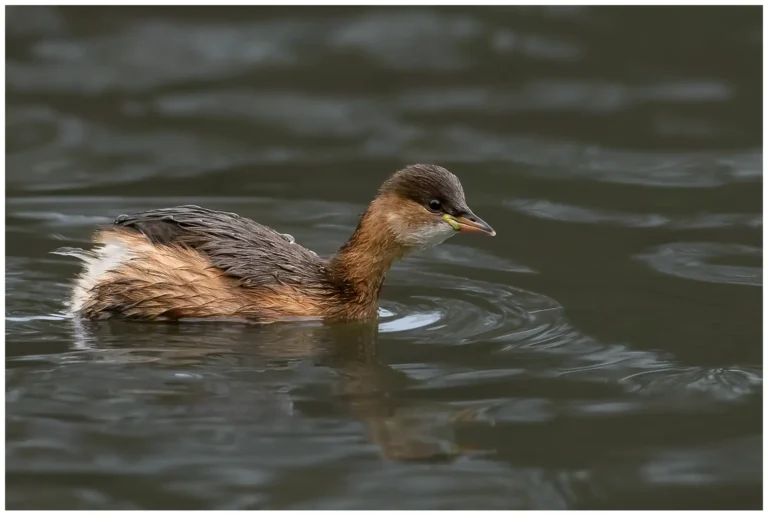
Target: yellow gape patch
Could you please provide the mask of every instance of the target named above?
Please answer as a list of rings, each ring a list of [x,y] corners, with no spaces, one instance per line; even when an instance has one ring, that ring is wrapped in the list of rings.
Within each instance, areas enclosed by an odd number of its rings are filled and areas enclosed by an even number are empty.
[[[454,230],[459,231],[460,229],[460,225],[451,215],[447,214],[446,213],[443,217],[448,223],[448,224],[452,226]]]

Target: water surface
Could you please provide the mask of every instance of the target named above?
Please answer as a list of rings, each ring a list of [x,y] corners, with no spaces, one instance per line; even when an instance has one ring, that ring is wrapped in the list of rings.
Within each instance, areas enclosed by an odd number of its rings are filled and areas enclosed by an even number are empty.
[[[762,281],[761,17],[758,8],[565,8],[457,9],[10,8],[7,12],[6,110],[6,506],[16,509],[221,508],[367,509],[754,508],[761,507],[762,403],[761,289]],[[359,214],[387,174],[411,162],[438,162],[461,176],[471,207],[499,233],[494,239],[463,235],[396,265],[386,280],[378,323],[326,326],[310,323],[273,325],[84,323],[62,314],[62,303],[79,264],[49,252],[61,246],[86,246],[93,229],[122,213],[188,203],[240,213],[281,230],[319,253],[332,253],[353,231]]]

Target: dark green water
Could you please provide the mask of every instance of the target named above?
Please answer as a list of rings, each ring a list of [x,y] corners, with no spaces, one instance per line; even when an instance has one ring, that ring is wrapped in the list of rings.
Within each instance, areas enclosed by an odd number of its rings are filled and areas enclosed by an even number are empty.
[[[294,508],[298,509],[759,508],[762,504],[762,153],[761,8],[276,9],[11,8],[6,11],[6,503],[8,508]],[[397,264],[387,279],[378,327],[82,324],[61,314],[63,298],[79,264],[47,253],[60,246],[86,246],[93,228],[122,213],[188,202],[239,213],[294,235],[299,243],[329,254],[353,232],[358,216],[386,175],[411,162],[439,162],[462,178],[471,207],[497,230],[496,239],[464,236]]]

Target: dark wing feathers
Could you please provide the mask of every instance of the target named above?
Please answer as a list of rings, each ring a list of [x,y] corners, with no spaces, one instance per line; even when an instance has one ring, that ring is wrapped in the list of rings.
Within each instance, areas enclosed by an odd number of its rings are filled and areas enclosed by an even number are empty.
[[[278,283],[311,286],[312,282],[321,283],[325,272],[323,260],[311,251],[293,242],[292,238],[281,234],[270,228],[236,214],[206,209],[196,206],[189,205],[152,210],[131,215],[119,215],[113,226],[142,232],[150,242],[160,245],[180,245],[192,248],[207,256],[215,266],[230,276],[239,278],[244,286],[254,287]]]

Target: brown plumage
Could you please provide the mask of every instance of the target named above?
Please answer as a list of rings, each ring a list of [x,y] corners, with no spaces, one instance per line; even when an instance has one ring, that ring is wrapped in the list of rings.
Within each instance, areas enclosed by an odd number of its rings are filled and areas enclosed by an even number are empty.
[[[376,317],[379,294],[386,274],[393,262],[411,251],[437,244],[459,231],[479,232],[491,235],[496,233],[467,207],[460,181],[446,169],[433,165],[412,165],[396,173],[384,183],[364,214],[355,232],[333,257],[324,259],[270,228],[238,215],[191,206],[160,209],[118,217],[112,226],[98,231],[94,239],[97,248],[92,251],[62,252],[81,256],[87,265],[74,285],[69,307],[75,314],[92,319],[118,318],[165,321],[189,318],[226,318],[265,322],[297,318],[360,319]]]

